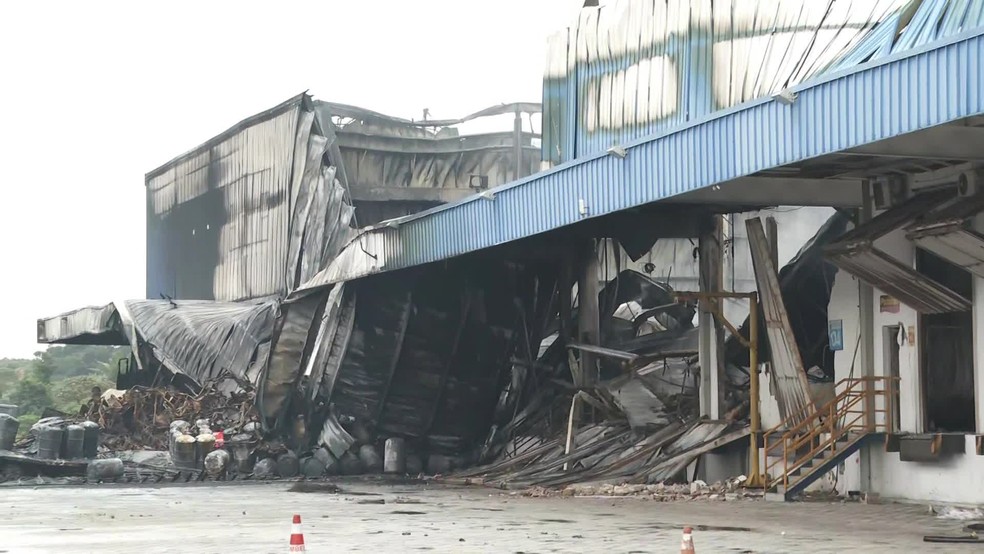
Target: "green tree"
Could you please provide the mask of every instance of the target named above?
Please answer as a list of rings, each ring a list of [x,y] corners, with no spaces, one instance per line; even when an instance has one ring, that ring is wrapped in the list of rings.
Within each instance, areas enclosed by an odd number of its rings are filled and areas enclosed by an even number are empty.
[[[36,375],[31,375],[18,381],[9,395],[5,395],[5,399],[11,403],[19,406],[20,413],[25,414],[40,414],[46,408],[52,406],[52,401],[49,391],[49,383],[41,381]]]

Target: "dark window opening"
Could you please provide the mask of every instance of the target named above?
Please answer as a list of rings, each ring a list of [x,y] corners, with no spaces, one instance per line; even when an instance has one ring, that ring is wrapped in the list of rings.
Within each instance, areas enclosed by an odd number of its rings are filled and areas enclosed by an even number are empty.
[[[925,314],[920,317],[920,340],[923,398],[926,420],[926,429],[930,432],[976,432],[975,413],[972,312],[968,311],[935,314]],[[973,298],[973,281],[970,273],[925,250],[917,249],[916,264],[919,272],[967,298]]]

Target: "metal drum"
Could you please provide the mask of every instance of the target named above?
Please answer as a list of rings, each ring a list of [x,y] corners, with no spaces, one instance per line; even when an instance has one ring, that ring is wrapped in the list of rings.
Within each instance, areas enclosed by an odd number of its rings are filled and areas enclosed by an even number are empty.
[[[405,443],[403,439],[394,437],[386,440],[384,447],[384,473],[390,473],[403,474],[406,470]]]
[[[11,450],[15,441],[19,426],[19,422],[16,417],[6,414],[0,414],[0,450]]]
[[[52,426],[41,426],[38,431],[38,457],[44,459],[57,459],[61,450],[64,431],[60,428]]]
[[[79,425],[69,425],[64,432],[64,447],[62,452],[64,459],[78,459],[83,457],[84,447],[84,428]]]
[[[83,457],[88,458],[95,458],[97,454],[100,434],[100,429],[98,424],[91,421],[86,421],[81,424],[84,431],[83,453]]]
[[[214,435],[208,434],[201,434],[197,436],[196,443],[196,466],[200,468],[203,467],[204,461],[207,456],[215,450],[215,439]]]
[[[196,438],[190,435],[180,435],[175,439],[174,446],[174,451],[172,455],[172,461],[175,466],[184,469],[196,469]]]

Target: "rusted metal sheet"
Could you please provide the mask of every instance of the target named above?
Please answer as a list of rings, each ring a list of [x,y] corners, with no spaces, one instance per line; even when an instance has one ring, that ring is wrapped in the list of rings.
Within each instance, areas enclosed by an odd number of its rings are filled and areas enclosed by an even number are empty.
[[[781,293],[781,289],[777,270],[772,264],[770,250],[761,219],[753,218],[746,222],[750,249],[761,301],[772,358],[773,381],[776,386],[776,396],[781,415],[785,421],[788,417],[792,423],[797,423],[808,414],[812,402],[809,391],[809,386],[798,348]]]
[[[971,301],[874,247],[875,240],[906,226],[919,225],[954,199],[954,191],[945,189],[917,195],[897,206],[854,228],[825,249],[827,258],[838,267],[856,276],[871,285],[889,294],[922,313],[941,313],[970,310]]]

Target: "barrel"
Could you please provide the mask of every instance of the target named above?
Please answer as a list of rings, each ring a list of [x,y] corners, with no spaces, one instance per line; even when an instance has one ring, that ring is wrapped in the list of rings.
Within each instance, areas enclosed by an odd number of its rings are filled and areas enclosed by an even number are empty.
[[[368,444],[360,447],[358,456],[366,473],[380,473],[383,469],[383,460],[378,447],[374,445]]]
[[[80,425],[70,425],[65,428],[63,441],[64,447],[62,454],[65,459],[78,459],[83,457],[84,447],[84,428]]]
[[[406,470],[405,441],[401,438],[390,438],[385,441],[384,450],[384,473],[404,474]]]
[[[215,478],[221,478],[225,476],[230,460],[230,454],[224,450],[214,450],[205,457],[203,464],[206,472],[211,476]]]
[[[190,435],[182,434],[175,439],[174,446],[174,451],[172,455],[172,461],[174,465],[182,469],[196,469],[196,438]]]
[[[268,458],[258,461],[253,468],[253,476],[257,479],[265,479],[274,478],[276,475],[276,471],[277,461],[271,458]]]
[[[38,457],[44,459],[57,459],[62,448],[63,429],[52,426],[42,426],[38,431]]]
[[[19,422],[17,418],[8,414],[4,413],[0,415],[0,450],[11,450],[15,441],[19,426]]]
[[[342,475],[357,475],[363,473],[363,465],[358,455],[357,455],[350,451],[346,451],[341,457],[339,465],[339,473]]]
[[[203,467],[204,460],[209,454],[215,450],[215,439],[214,435],[208,434],[199,434],[196,440],[196,465],[199,467]]]
[[[312,478],[318,478],[324,475],[325,471],[325,463],[316,456],[311,456],[301,460],[301,472],[305,477]]]
[[[250,436],[245,434],[238,434],[232,436],[225,444],[231,455],[233,467],[237,473],[244,474],[250,474],[253,470],[255,456],[253,452],[253,442]]]
[[[289,451],[277,457],[276,469],[277,473],[280,477],[289,478],[296,477],[300,470],[299,460],[296,454]]]
[[[83,457],[88,458],[95,458],[97,454],[100,434],[100,429],[97,423],[90,421],[86,421],[81,424],[84,430],[83,453]]]
[[[99,481],[112,480],[124,476],[124,463],[118,458],[111,458],[109,459],[103,459],[93,460],[88,463],[86,471],[86,476],[89,481]]]

